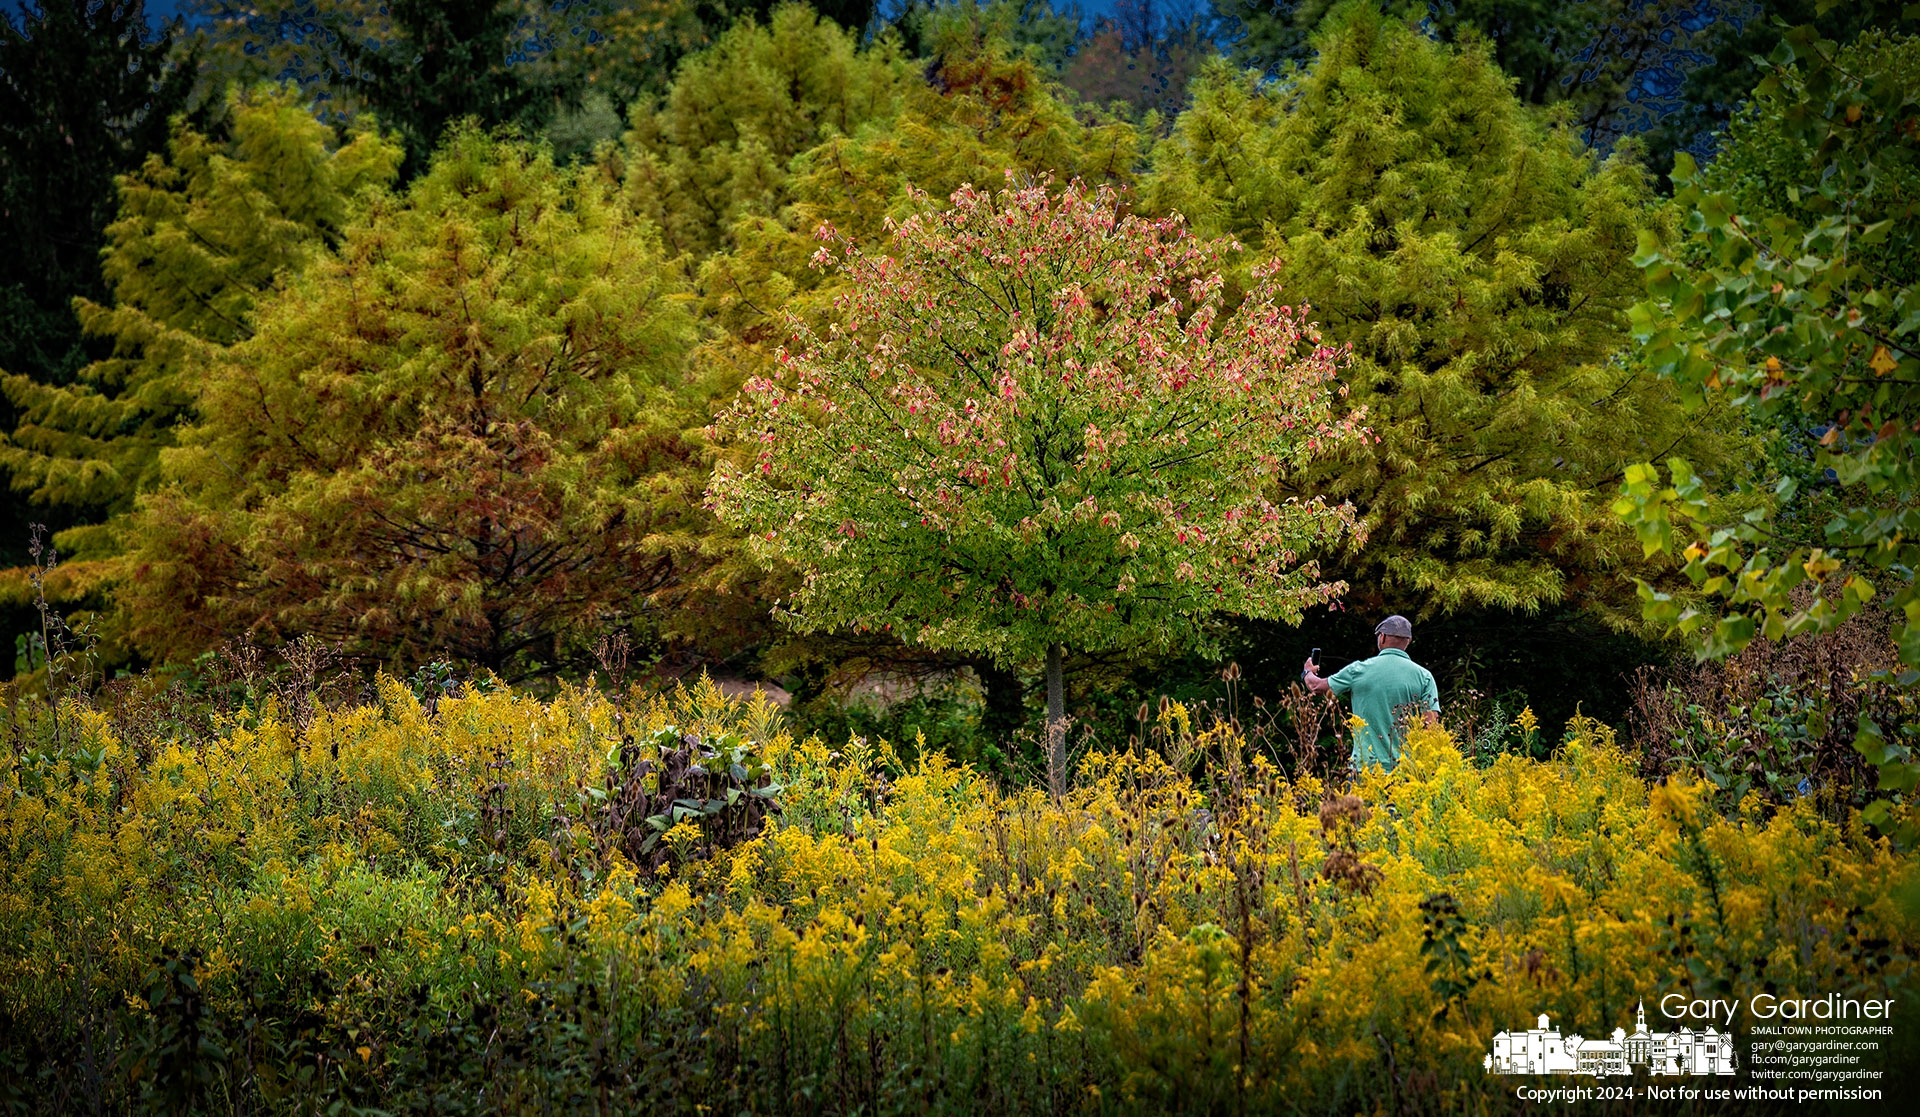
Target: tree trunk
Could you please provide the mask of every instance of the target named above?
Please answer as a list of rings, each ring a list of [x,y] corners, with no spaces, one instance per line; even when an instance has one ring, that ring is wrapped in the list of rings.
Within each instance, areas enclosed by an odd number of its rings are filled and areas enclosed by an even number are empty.
[[[1066,788],[1066,717],[1064,705],[1063,652],[1061,644],[1053,643],[1048,646],[1046,661],[1047,717],[1047,754],[1049,791],[1056,800],[1063,798]]]
[[[1024,726],[1026,693],[1023,680],[1017,671],[997,666],[985,656],[968,661],[968,665],[979,679],[983,694],[982,731],[995,744],[1005,750]]]

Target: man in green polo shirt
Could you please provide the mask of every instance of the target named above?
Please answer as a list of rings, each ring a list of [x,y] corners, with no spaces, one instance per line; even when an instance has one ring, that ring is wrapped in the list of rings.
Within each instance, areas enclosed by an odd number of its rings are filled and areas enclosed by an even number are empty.
[[[1396,614],[1381,622],[1375,629],[1377,654],[1371,658],[1352,662],[1329,678],[1320,678],[1317,664],[1310,658],[1304,664],[1303,679],[1311,692],[1350,695],[1354,712],[1365,724],[1354,733],[1352,765],[1357,770],[1374,763],[1390,770],[1398,763],[1404,739],[1395,715],[1414,708],[1422,712],[1426,726],[1437,726],[1439,707],[1437,686],[1431,673],[1411,660],[1406,651],[1412,640],[1411,622]]]

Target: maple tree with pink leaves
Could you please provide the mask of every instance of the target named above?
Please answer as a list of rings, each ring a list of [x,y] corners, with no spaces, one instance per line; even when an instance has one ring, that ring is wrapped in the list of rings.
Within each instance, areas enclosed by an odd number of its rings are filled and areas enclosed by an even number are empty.
[[[1297,622],[1306,607],[1337,598],[1345,584],[1323,581],[1309,554],[1357,531],[1352,509],[1317,499],[1270,501],[1275,483],[1309,459],[1369,434],[1336,378],[1346,351],[1323,343],[1305,307],[1287,307],[1264,274],[1234,312],[1224,315],[1220,259],[1238,245],[1195,238],[1180,219],[1122,216],[1115,192],[1074,184],[1056,193],[1043,186],[956,190],[944,210],[919,194],[920,212],[895,225],[889,254],[864,251],[824,225],[815,267],[845,269],[849,289],[836,302],[839,321],[824,338],[795,320],[776,375],[752,379],[714,433],[748,452],[716,469],[708,499],[726,522],[748,533],[757,555],[795,563],[805,575],[784,616],[802,631],[888,628],[910,643],[986,654],[1010,666],[1046,658],[1050,781],[1057,791],[1064,780],[1064,652],[1209,646],[1208,617],[1224,613]]]

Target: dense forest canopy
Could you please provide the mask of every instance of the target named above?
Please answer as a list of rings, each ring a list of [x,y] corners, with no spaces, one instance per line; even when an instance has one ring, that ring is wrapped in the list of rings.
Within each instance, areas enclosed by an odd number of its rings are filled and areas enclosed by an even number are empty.
[[[773,374],[796,329],[826,335],[844,324],[849,273],[814,267],[817,227],[884,254],[898,222],[963,188],[1116,186],[1122,210],[1228,239],[1222,309],[1233,311],[1264,275],[1341,350],[1342,405],[1372,432],[1271,480],[1266,498],[1324,500],[1351,511],[1359,532],[1307,548],[1352,611],[1414,615],[1446,638],[1433,652],[1451,677],[1534,654],[1546,632],[1576,661],[1669,658],[1635,594],[1686,598],[1689,584],[1612,507],[1635,463],[1685,458],[1714,517],[1763,515],[1782,498],[1847,505],[1867,475],[1814,468],[1823,423],[1891,423],[1889,403],[1825,413],[1810,395],[1790,415],[1694,387],[1629,324],[1649,252],[1700,263],[1686,208],[1704,173],[1742,211],[1805,221],[1803,140],[1769,121],[1779,73],[1817,73],[1821,55],[1755,56],[1765,28],[1791,22],[1815,40],[1900,58],[1912,26],[1898,5],[1398,2],[1049,5],[1048,0],[829,5],[661,0],[370,5],[354,0],[210,0],[172,9],[48,0],[6,15],[0,168],[12,238],[0,373],[11,546],[23,561],[28,522],[50,524],[62,562],[18,567],[1,579],[14,629],[29,630],[36,594],[93,623],[108,663],[177,663],[229,642],[325,637],[369,665],[463,659],[518,678],[578,670],[598,625],[655,658],[779,676],[806,693],[848,671],[973,672],[1001,729],[1019,725],[1035,654],[938,647],[833,625],[798,632],[776,616],[807,575],[702,503],[703,478],[747,460],[709,428],[748,384]],[[1277,631],[1227,608],[1180,644],[1241,655],[1270,687],[1287,677],[1263,650]],[[1161,641],[1086,648],[1075,676],[1098,688],[1194,659]],[[495,508],[462,501],[454,489],[488,470],[531,487]],[[60,93],[104,65],[125,76],[110,98],[69,104]],[[87,153],[56,186],[35,171],[66,134]],[[1565,680],[1537,684],[1558,714],[1598,695]],[[1896,313],[1875,359],[1903,368]],[[1911,202],[1883,184],[1889,222]],[[1344,616],[1316,609],[1312,622],[1340,632]],[[512,168],[506,195],[481,181]],[[1872,182],[1901,180],[1884,157]]]

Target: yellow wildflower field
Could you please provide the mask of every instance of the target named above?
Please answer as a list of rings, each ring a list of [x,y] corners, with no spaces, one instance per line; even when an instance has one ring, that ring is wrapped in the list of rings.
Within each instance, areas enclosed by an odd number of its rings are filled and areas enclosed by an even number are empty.
[[[103,1097],[115,1108],[300,1111],[344,1104],[495,1112],[711,1108],[759,1112],[1382,1112],[1504,1109],[1517,1103],[1482,1067],[1495,1032],[1530,1028],[1539,1013],[1600,1035],[1667,998],[1894,998],[1896,1044],[1911,1024],[1915,858],[1808,805],[1718,815],[1684,777],[1650,787],[1604,725],[1582,721],[1552,758],[1469,763],[1443,730],[1414,730],[1401,768],[1339,788],[1291,778],[1218,727],[1202,752],[1222,759],[1196,777],[1140,750],[1086,756],[1067,797],[1005,788],[930,751],[908,760],[888,742],[791,740],[768,705],[726,699],[710,686],[618,698],[571,687],[552,699],[471,690],[427,708],[390,680],[373,706],[238,718],[207,739],[121,740],[105,716],[70,706],[61,743],[0,749],[0,1073],[15,1104]],[[658,857],[634,858],[619,787],[673,739],[746,741],[772,773],[781,810],[749,838],[717,841],[714,814],[680,811],[656,826]]]

